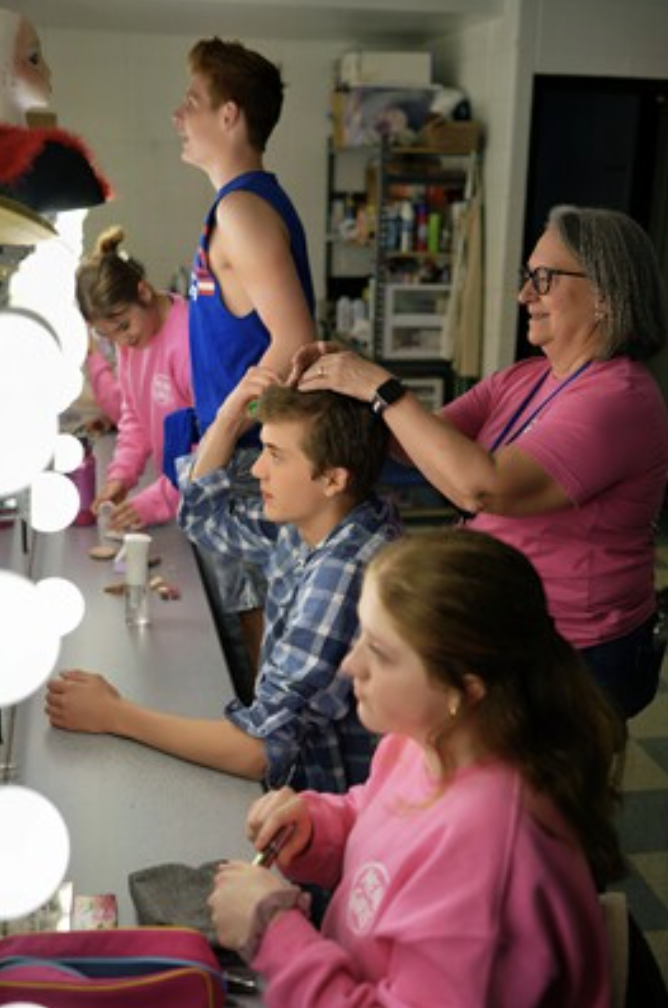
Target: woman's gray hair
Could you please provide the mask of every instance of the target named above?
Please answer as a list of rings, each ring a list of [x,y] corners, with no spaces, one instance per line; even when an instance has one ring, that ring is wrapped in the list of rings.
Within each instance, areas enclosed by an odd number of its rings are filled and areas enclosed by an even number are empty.
[[[601,332],[604,338],[602,359],[623,355],[638,359],[648,359],[661,351],[668,335],[668,308],[665,287],[654,248],[646,232],[628,215],[611,209],[558,205],[550,211],[546,227],[553,229],[570,252],[574,255],[597,290],[601,306]]]

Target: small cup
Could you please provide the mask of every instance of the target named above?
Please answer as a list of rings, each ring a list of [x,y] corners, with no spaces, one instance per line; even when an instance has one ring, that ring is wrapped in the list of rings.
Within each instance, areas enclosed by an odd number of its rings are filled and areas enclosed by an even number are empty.
[[[128,626],[144,627],[150,624],[149,597],[149,591],[147,585],[137,585],[125,584],[125,621]]]
[[[109,524],[114,508],[114,504],[110,501],[104,501],[99,505],[97,516],[97,525],[100,545],[107,545]]]

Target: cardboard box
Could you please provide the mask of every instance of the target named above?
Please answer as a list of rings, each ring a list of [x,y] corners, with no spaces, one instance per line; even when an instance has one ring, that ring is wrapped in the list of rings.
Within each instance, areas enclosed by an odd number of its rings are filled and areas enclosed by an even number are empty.
[[[331,109],[334,145],[338,147],[373,145],[378,143],[384,135],[396,143],[414,143],[429,117],[434,99],[439,90],[437,86],[427,86],[419,88],[385,88],[364,86],[333,92]]]
[[[482,132],[480,123],[473,121],[462,121],[442,119],[438,117],[426,122],[420,134],[418,142],[433,150],[451,154],[467,154],[478,150],[481,144]]]
[[[418,87],[432,84],[432,54],[422,52],[364,51],[359,50],[346,53],[338,61],[338,85],[342,87],[355,87],[364,85]]]

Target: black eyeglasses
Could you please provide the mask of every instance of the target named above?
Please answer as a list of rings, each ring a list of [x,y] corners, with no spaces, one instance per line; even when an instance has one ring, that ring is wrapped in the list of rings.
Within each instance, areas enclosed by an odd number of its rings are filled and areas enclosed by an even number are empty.
[[[519,281],[520,289],[524,287],[527,282],[531,282],[533,288],[536,293],[541,296],[547,295],[550,290],[554,276],[567,276],[581,278],[587,278],[587,274],[581,272],[577,272],[543,266],[538,266],[532,270],[525,266],[520,268],[519,275]]]

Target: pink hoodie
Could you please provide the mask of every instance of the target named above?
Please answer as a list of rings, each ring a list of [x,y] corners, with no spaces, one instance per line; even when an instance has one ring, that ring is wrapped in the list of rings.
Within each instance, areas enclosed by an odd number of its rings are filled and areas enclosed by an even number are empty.
[[[515,769],[499,762],[478,763],[458,771],[445,789],[429,777],[421,748],[400,736],[388,736],[377,749],[368,782],[340,796],[305,791],[314,827],[311,845],[291,866],[290,876],[335,890],[319,933],[296,909],[283,912],[268,928],[252,964],[267,980],[263,1003],[273,1008],[513,1008],[554,1005],[563,1008],[610,1008],[609,965],[602,910],[582,851],[550,801],[531,792]]]
[[[151,457],[155,468],[160,474],[156,480],[132,498],[132,502],[145,524],[163,523],[175,518],[180,494],[162,473],[165,416],[178,409],[192,405],[188,334],[188,305],[182,297],[172,296],[173,303],[165,323],[145,349],[139,350],[126,347],[118,347],[118,376],[122,399],[122,405],[115,453],[107,472],[107,480],[121,480],[129,490],[136,485]]]
[[[113,367],[99,349],[88,354],[86,361],[86,370],[95,400],[105,415],[117,426],[120,420],[122,405],[122,395],[120,386]]]

